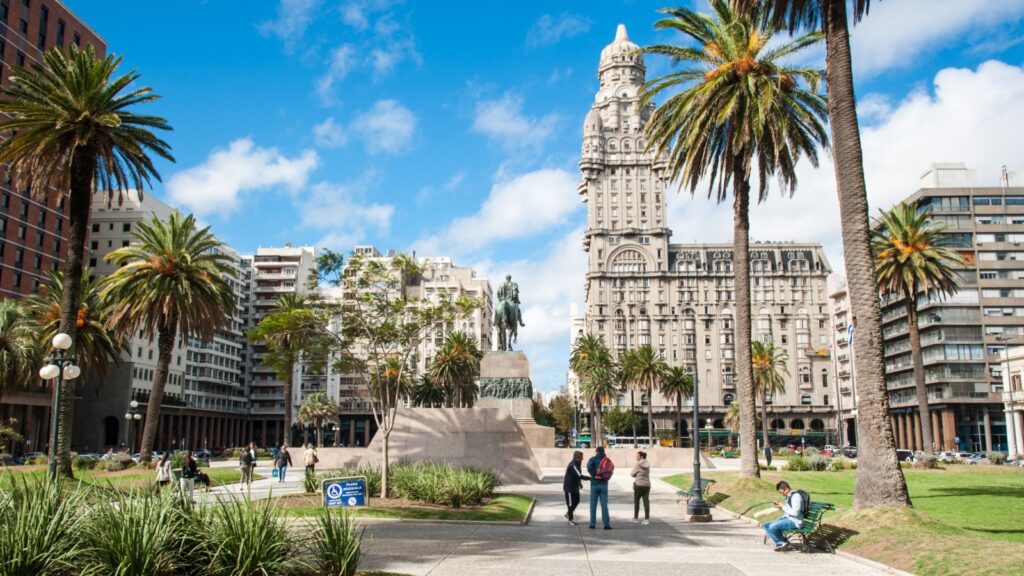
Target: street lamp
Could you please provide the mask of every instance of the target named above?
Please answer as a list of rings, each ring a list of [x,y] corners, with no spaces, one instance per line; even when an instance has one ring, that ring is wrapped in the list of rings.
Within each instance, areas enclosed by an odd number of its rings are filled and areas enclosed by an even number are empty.
[[[130,411],[125,414],[127,432],[128,436],[128,441],[129,455],[134,454],[134,442],[135,438],[131,433],[131,426],[133,419],[137,424],[142,418],[142,414],[136,411],[139,405],[139,401],[133,400],[129,403]]]
[[[691,490],[691,496],[687,504],[687,512],[690,522],[711,522],[711,515],[708,505],[703,498],[703,493],[701,482],[700,439],[699,416],[699,386],[698,375],[699,371],[695,370],[693,386],[693,427],[694,449],[693,475],[694,481]]]
[[[707,431],[708,435],[708,446],[709,452],[713,449],[712,442],[713,421],[709,418],[706,423],[705,427]]]
[[[48,472],[52,481],[56,481],[57,477],[56,458],[58,450],[58,429],[62,387],[65,380],[73,380],[81,375],[81,368],[75,364],[74,356],[68,352],[72,345],[72,337],[65,333],[58,333],[53,338],[51,342],[54,352],[45,360],[46,364],[39,370],[39,376],[44,380],[56,380],[54,394],[51,437],[49,452]]]

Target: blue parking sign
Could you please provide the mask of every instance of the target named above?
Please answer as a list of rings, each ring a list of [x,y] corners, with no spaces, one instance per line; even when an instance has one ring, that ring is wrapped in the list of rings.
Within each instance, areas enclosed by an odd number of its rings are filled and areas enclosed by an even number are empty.
[[[322,489],[324,496],[324,507],[358,507],[367,505],[366,477],[359,477],[349,477],[325,479],[322,483]]]

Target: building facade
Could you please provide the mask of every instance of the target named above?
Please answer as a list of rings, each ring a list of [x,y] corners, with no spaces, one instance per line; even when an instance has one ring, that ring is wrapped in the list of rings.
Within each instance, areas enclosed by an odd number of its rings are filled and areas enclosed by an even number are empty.
[[[829,312],[832,330],[831,347],[836,390],[834,395],[835,407],[841,423],[838,440],[841,446],[856,445],[856,421],[858,397],[857,392],[852,351],[853,341],[852,316],[846,278],[840,273],[832,273],[827,280],[827,291],[829,298]]]
[[[39,285],[47,281],[47,274],[62,267],[67,251],[69,203],[54,192],[42,203],[33,198],[27,189],[17,190],[9,179],[4,166],[0,166],[0,290],[0,299],[16,297],[35,292]],[[0,0],[0,87],[8,87],[13,67],[41,64],[43,51],[54,48],[65,48],[70,45],[93,46],[98,56],[103,57],[106,51],[106,42],[60,1]],[[16,452],[46,451],[52,403],[52,388],[40,381],[20,385],[9,385],[0,398],[0,421],[17,421],[13,428],[25,438],[23,445],[14,448]]]
[[[1019,458],[1024,452],[1024,383],[1024,346],[1016,345],[1009,348],[1002,353],[1003,396],[1004,404],[1004,417],[1008,425],[1008,443],[1006,450],[1009,456]]]
[[[904,200],[931,214],[934,222],[944,227],[944,244],[958,252],[966,264],[958,271],[961,286],[955,295],[945,298],[919,296],[917,303],[923,360],[936,449],[944,450],[982,451],[1005,450],[1008,442],[1002,393],[1004,382],[1000,357],[1008,344],[1024,340],[1024,214],[1024,178],[1004,172],[1001,186],[977,186],[975,173],[960,163],[933,164],[922,176],[921,188]],[[883,301],[883,334],[885,346],[886,379],[897,446],[908,449],[922,449],[921,426],[912,378],[912,366],[904,301],[896,298]]]
[[[732,246],[728,244],[670,244],[671,233],[665,220],[665,199],[670,177],[666,161],[646,152],[643,129],[655,107],[641,106],[639,94],[646,72],[640,49],[630,41],[623,25],[619,26],[615,40],[602,51],[598,74],[600,87],[584,125],[579,192],[588,209],[588,224],[583,243],[587,258],[585,332],[600,335],[616,355],[645,344],[653,346],[671,365],[682,366],[698,377],[703,416],[723,435],[725,409],[736,398]],[[789,363],[786,391],[770,400],[769,417],[775,434],[826,441],[836,426],[829,348],[831,344],[826,279],[831,270],[820,244],[754,242],[751,246],[752,337],[773,342],[788,353]],[[672,429],[675,425],[675,402],[656,393],[651,400],[637,396],[633,403],[645,412],[647,401],[653,402],[657,429]],[[630,406],[629,391],[611,400],[622,408]]]

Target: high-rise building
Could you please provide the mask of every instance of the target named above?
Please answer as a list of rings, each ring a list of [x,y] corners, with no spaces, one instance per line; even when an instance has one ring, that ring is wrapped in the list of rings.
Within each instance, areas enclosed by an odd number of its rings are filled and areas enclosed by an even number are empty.
[[[735,369],[733,257],[731,244],[671,244],[664,199],[671,179],[666,160],[647,152],[643,131],[654,105],[641,106],[639,95],[646,72],[640,48],[629,40],[625,27],[620,24],[614,41],[602,50],[598,73],[600,88],[585,121],[578,191],[588,208],[588,224],[583,243],[588,256],[585,320],[586,332],[600,335],[616,355],[643,345],[650,345],[672,365],[683,366],[699,377],[702,413],[721,436],[727,435],[723,421],[727,407],[736,398]],[[809,243],[754,243],[750,246],[753,338],[773,342],[790,356],[786,391],[770,399],[771,426],[777,433],[826,441],[836,423],[831,401],[828,300],[824,286],[831,269],[820,245]],[[660,430],[675,428],[675,401],[654,393],[655,424]],[[620,407],[630,406],[629,391],[611,400]],[[633,402],[645,412],[648,399],[638,395]]]
[[[952,297],[920,296],[917,302],[925,378],[932,417],[931,425],[937,449],[973,451],[1006,450],[1007,434],[1002,401],[1003,382],[1000,356],[1007,346],[1024,341],[1024,210],[1024,177],[1004,172],[1000,186],[977,186],[975,172],[961,163],[933,164],[923,175],[920,189],[904,200],[931,214],[933,221],[944,227],[944,244],[960,253],[966,264],[959,270],[960,288]],[[904,301],[896,297],[883,301],[882,319],[885,350],[886,383],[889,391],[890,411],[898,448],[922,449],[921,427],[912,375],[912,364]]]
[[[854,336],[852,326],[852,315],[846,278],[840,273],[833,273],[828,278],[827,282],[829,301],[829,312],[832,331],[831,346],[836,390],[834,395],[835,407],[842,425],[838,440],[843,445],[856,445],[856,408],[858,399],[854,370],[851,340]]]
[[[43,202],[33,199],[27,189],[16,190],[8,177],[5,167],[0,166],[0,289],[0,299],[32,293],[46,280],[47,274],[62,267],[67,250],[69,204],[54,192]],[[106,54],[106,42],[60,1],[0,0],[0,87],[9,86],[12,67],[42,64],[42,52],[55,47],[63,48],[73,44],[80,46],[92,45],[100,58]],[[46,450],[52,402],[52,388],[37,381],[23,386],[8,386],[0,399],[0,421],[16,420],[15,428],[26,440],[15,451]]]

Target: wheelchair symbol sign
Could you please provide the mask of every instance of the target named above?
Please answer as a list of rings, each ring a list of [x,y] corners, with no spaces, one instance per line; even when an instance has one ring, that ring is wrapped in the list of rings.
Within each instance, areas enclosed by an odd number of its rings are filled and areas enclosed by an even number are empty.
[[[366,482],[366,477],[348,477],[342,478],[325,479],[322,485],[325,507],[355,507],[367,505]]]

